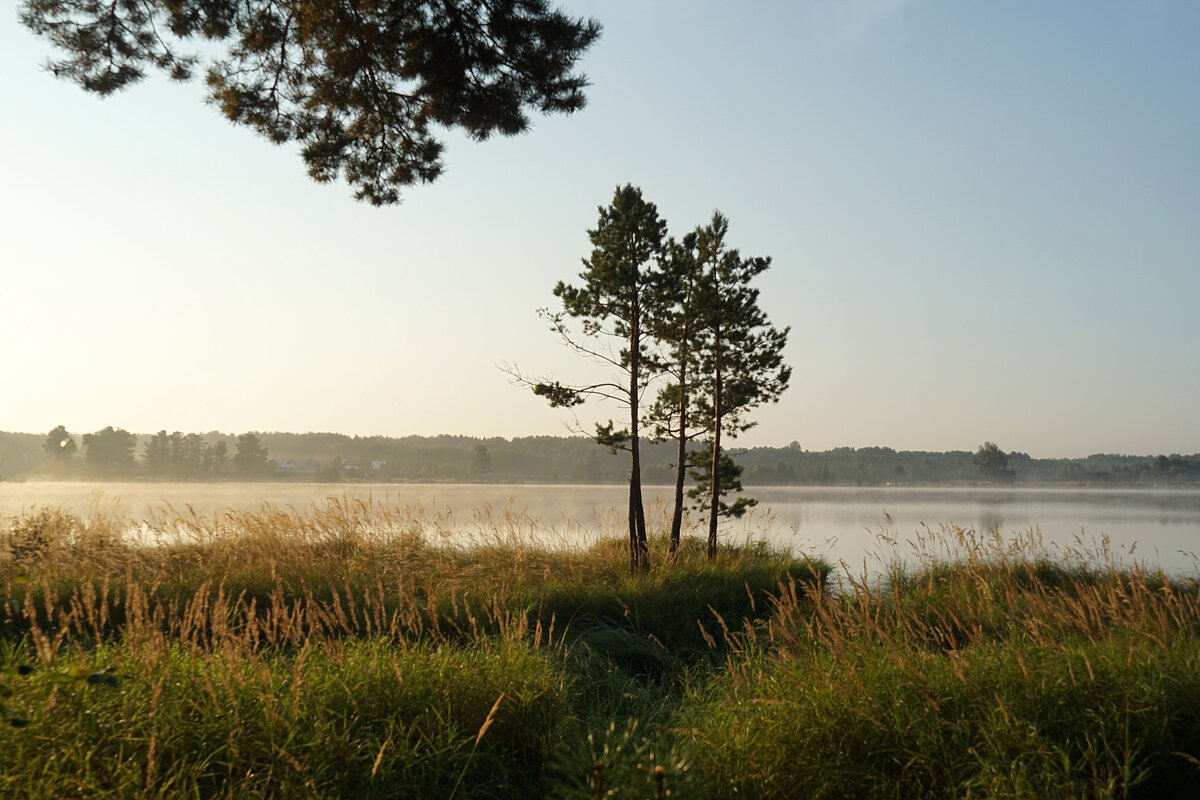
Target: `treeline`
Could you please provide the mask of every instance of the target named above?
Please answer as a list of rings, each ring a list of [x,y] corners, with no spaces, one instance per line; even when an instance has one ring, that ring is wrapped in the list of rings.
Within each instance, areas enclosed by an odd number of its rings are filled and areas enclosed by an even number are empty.
[[[856,486],[961,484],[988,481],[988,475],[981,470],[976,453],[967,450],[942,452],[898,451],[888,447],[840,448],[818,452],[802,450],[797,443],[781,448],[753,448],[736,457],[745,467],[745,483],[749,485],[852,485]],[[1144,456],[1113,454],[1096,454],[1081,458],[1035,459],[1023,452],[1007,453],[1008,482],[1022,484],[1103,484],[1170,485],[1200,483],[1200,454]]]
[[[466,482],[622,483],[628,480],[629,460],[597,446],[589,437],[539,436],[508,439],[459,436],[364,437],[330,433],[251,432],[242,434],[161,432],[139,436],[113,427],[89,434],[72,434],[60,427],[48,434],[0,433],[0,479],[177,480],[259,480],[420,482],[425,481]],[[987,481],[971,451],[899,451],[886,447],[840,448],[824,451],[805,450],[796,441],[787,446],[753,448],[735,452],[746,486],[797,485],[861,486],[974,484]],[[1103,454],[1074,459],[1035,459],[1021,452],[1008,453],[1008,468],[1017,484],[1200,485],[1200,454],[1143,456]],[[648,484],[669,485],[673,479],[674,443],[647,443],[643,450],[643,473]]]
[[[277,467],[269,458],[267,449],[253,432],[236,435],[213,432],[205,434],[160,431],[156,434],[140,436],[123,429],[110,426],[98,431],[75,436],[59,425],[45,436],[0,432],[0,477],[59,480],[161,480],[184,481],[213,480],[258,480],[272,477]]]

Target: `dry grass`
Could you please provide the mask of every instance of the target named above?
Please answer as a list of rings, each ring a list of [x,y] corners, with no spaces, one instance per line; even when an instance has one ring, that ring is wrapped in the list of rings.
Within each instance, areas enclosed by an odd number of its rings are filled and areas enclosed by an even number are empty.
[[[620,539],[573,546],[518,511],[483,509],[464,533],[424,509],[338,499],[305,511],[273,508],[204,516],[169,508],[130,535],[130,523],[116,514],[77,516],[45,508],[9,522],[1,574],[5,714],[27,724],[0,755],[0,791],[35,797],[99,796],[337,797],[569,795],[579,775],[549,766],[568,764],[605,730],[629,744],[612,752],[647,752],[691,676],[721,662],[726,640],[721,626],[751,627],[770,610],[780,584],[818,579],[824,569],[757,547],[733,548],[715,565],[694,547],[668,565],[664,539],[654,540],[655,571],[630,577]],[[682,788],[686,770],[676,758],[671,785]]]
[[[698,691],[686,717],[697,758],[709,766],[712,785],[751,796],[791,798],[800,785],[811,798],[932,797],[1192,797],[1200,787],[1200,591],[1194,581],[1176,581],[1136,565],[1127,569],[1077,551],[1051,556],[1032,533],[1011,538],[950,527],[915,541],[918,569],[894,569],[889,582],[844,576],[839,590],[812,598],[783,593],[766,628],[748,632],[742,652],[725,675]]]
[[[130,542],[127,521],[115,514],[80,517],[45,508],[10,522],[0,570],[4,712],[27,727],[12,730],[0,758],[0,795],[39,797],[654,797],[660,785],[668,796],[788,798],[1151,798],[1200,794],[1200,587],[1135,564],[1117,564],[1103,541],[1053,551],[1032,531],[1012,537],[951,527],[919,532],[907,567],[893,566],[885,576],[839,572],[753,544],[730,548],[715,564],[692,542],[670,563],[661,537],[653,539],[654,570],[631,577],[620,538],[574,545],[518,511],[482,509],[464,537],[446,518],[418,509],[333,499],[317,509],[197,514],[167,510]]]

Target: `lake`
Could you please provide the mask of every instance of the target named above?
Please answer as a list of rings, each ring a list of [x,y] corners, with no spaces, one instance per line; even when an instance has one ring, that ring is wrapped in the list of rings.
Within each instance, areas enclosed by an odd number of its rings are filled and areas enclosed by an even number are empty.
[[[1137,562],[1190,576],[1199,572],[1196,553],[1200,548],[1200,491],[1179,489],[969,488],[854,488],[764,487],[749,491],[761,504],[745,519],[723,525],[722,536],[735,539],[758,538],[875,573],[894,559],[912,560],[917,552],[941,549],[956,537],[936,535],[955,526],[979,534],[998,533],[1002,542],[1038,536],[1050,552],[1106,558],[1128,565]],[[502,528],[519,535],[552,532],[561,539],[576,541],[624,533],[625,486],[442,484],[158,483],[62,483],[0,483],[0,515],[8,517],[40,505],[57,505],[85,514],[97,511],[116,512],[135,520],[145,520],[166,509],[209,516],[220,509],[257,510],[265,504],[301,510],[332,498],[373,501],[406,508],[443,533]],[[647,487],[646,498],[650,527],[664,530],[669,514],[670,487]]]

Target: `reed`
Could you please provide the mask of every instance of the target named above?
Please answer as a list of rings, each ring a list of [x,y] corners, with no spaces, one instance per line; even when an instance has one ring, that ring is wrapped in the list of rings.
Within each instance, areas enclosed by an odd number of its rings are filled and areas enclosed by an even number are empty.
[[[1194,796],[1200,788],[1200,637],[1200,594],[1194,581],[1172,581],[1160,572],[1049,552],[1029,533],[1013,538],[946,528],[940,536],[927,536],[914,569],[894,569],[889,582],[845,579],[839,593],[825,592],[809,603],[785,592],[767,628],[749,632],[758,639],[732,659],[725,674],[695,690],[683,715],[698,763],[706,765],[713,790],[759,797],[795,797],[798,785],[810,798],[984,797],[993,798]]]
[[[645,749],[644,729],[660,739],[688,675],[721,662],[723,647],[710,632],[722,618],[749,620],[768,614],[780,582],[820,580],[826,568],[758,548],[732,548],[718,566],[690,550],[668,565],[665,538],[654,539],[657,570],[630,578],[621,549],[602,539],[576,545],[550,534],[519,512],[487,510],[465,536],[426,510],[332,498],[321,507],[199,514],[167,508],[130,536],[130,522],[112,514],[75,515],[43,508],[10,522],[6,529],[0,662],[11,719],[27,722],[0,756],[0,793],[34,797],[106,796],[291,797],[473,797],[556,796],[571,786],[571,776],[552,765],[568,763],[576,745],[611,729]],[[671,781],[678,787],[685,771],[676,760]]]
[[[1200,784],[1200,586],[1135,564],[1117,564],[1102,541],[1056,551],[1030,531],[1011,537],[950,527],[917,532],[907,565],[893,565],[881,578],[744,542],[710,563],[697,539],[669,560],[663,536],[651,538],[653,570],[631,577],[620,539],[564,536],[511,509],[483,509],[465,533],[426,509],[333,498],[319,507],[200,515],[168,508],[130,536],[130,522],[116,514],[75,515],[41,508],[7,523],[0,569],[0,699],[11,726],[0,754],[0,797],[540,797],[981,798],[1194,796]]]

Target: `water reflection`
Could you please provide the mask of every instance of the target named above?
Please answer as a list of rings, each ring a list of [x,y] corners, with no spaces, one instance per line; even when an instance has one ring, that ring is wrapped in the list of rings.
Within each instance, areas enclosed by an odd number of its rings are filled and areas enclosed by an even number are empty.
[[[854,554],[877,546],[877,534],[885,528],[910,541],[925,529],[936,531],[943,526],[1014,536],[1036,531],[1049,550],[1096,549],[1105,541],[1112,557],[1183,572],[1195,572],[1195,552],[1200,541],[1200,492],[1189,490],[1002,489],[998,490],[938,489],[769,489],[757,491],[762,502],[770,505],[781,520],[796,520],[796,533],[812,540],[835,534],[839,537],[838,555],[854,559]]]
[[[1200,541],[1200,490],[825,488],[767,487],[751,490],[761,504],[741,521],[723,524],[722,536],[738,539],[763,538],[794,550],[852,564],[908,555],[923,537],[956,528],[1017,538],[1036,533],[1048,548],[1104,553],[1176,572],[1195,572]],[[208,516],[224,509],[259,510],[265,505],[301,511],[334,497],[425,509],[444,531],[482,531],[501,517],[523,529],[548,531],[567,540],[624,535],[626,491],[622,486],[386,484],[0,483],[0,515],[11,516],[41,505],[61,506],[81,514],[108,512],[143,521],[172,510]],[[648,523],[653,530],[666,530],[672,491],[667,487],[647,487]]]

